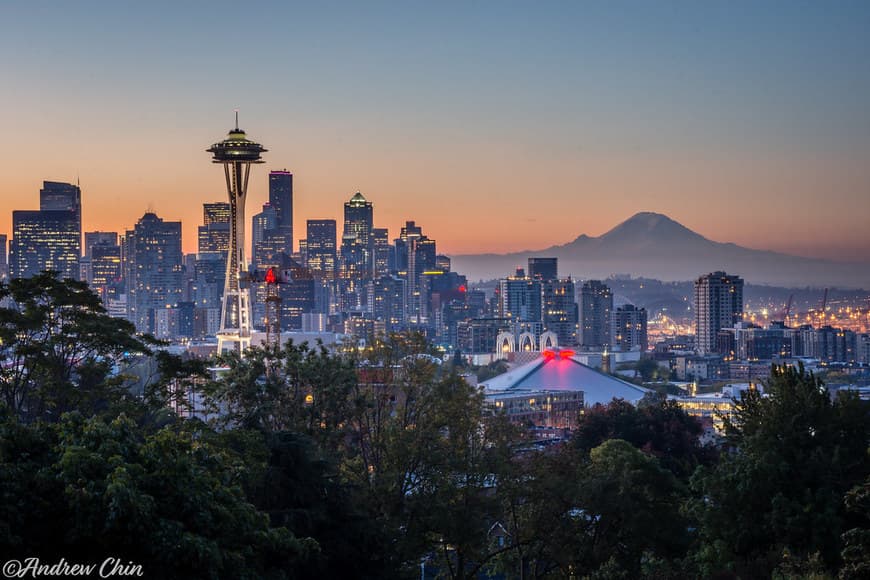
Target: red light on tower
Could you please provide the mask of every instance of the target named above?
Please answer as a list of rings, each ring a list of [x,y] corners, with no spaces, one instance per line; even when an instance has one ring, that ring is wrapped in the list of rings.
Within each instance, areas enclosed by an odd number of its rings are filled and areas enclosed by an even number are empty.
[[[466,285],[461,285],[458,287],[458,291],[461,293],[465,293],[467,292],[467,288]]]
[[[270,267],[267,271],[265,275],[265,283],[270,284],[277,284],[277,277],[274,268]]]

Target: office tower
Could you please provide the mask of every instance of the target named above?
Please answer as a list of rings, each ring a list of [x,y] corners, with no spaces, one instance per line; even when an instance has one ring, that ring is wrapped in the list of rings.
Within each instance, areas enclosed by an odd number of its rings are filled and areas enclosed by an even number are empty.
[[[360,279],[371,278],[372,268],[372,251],[373,207],[360,192],[356,192],[349,201],[344,204],[344,226],[341,249],[342,277]]]
[[[694,284],[694,295],[696,346],[698,353],[703,355],[718,352],[717,339],[720,329],[731,328],[742,319],[743,309],[743,290],[744,282],[739,276],[730,276],[724,272],[718,271],[699,277]]]
[[[264,204],[260,213],[254,215],[252,219],[252,264],[257,264],[271,261],[266,256],[270,256],[275,253],[285,252],[285,240],[281,236],[279,240],[280,231],[278,227],[278,217],[276,209],[269,203]]]
[[[334,279],[336,271],[337,254],[336,249],[336,221],[329,219],[322,219],[318,220],[307,220],[306,241],[306,265],[315,277],[329,280]]]
[[[13,214],[13,238],[10,245],[9,258],[10,276],[14,278],[24,278],[33,276],[44,270],[57,271],[60,278],[78,278],[81,246],[81,232],[73,211],[63,210],[15,210]]]
[[[394,269],[394,261],[393,256],[394,250],[390,243],[388,231],[386,228],[373,228],[372,233],[373,253],[374,277],[378,277],[390,274]]]
[[[245,205],[249,173],[251,164],[262,163],[261,154],[266,151],[260,144],[248,140],[244,131],[238,128],[238,114],[236,114],[236,127],[229,132],[227,139],[211,146],[207,151],[213,154],[213,163],[223,164],[231,213],[229,246],[225,285],[222,300],[221,322],[218,334],[218,353],[223,352],[226,346],[243,353],[250,344],[251,332],[250,294],[248,289],[240,283],[245,273],[246,267],[244,244],[245,218]]]
[[[225,202],[203,203],[203,225],[197,228],[197,250],[198,258],[203,259],[210,257],[219,258],[225,261],[229,250],[231,210],[230,204]]]
[[[75,214],[74,218],[78,226],[79,233],[81,236],[81,191],[79,186],[67,183],[44,181],[43,187],[40,191],[40,210],[45,211],[69,211]]]
[[[627,304],[616,309],[613,314],[613,328],[612,335],[614,347],[618,347],[624,351],[628,351],[639,348],[640,352],[646,352],[648,347],[647,330],[647,314],[646,309]]]
[[[609,346],[611,342],[611,315],[613,308],[613,296],[610,288],[598,280],[590,280],[583,284],[580,294],[580,345],[589,348],[597,348]]]
[[[203,226],[209,226],[215,224],[229,224],[231,220],[231,205],[226,202],[209,202],[203,204]]]
[[[555,280],[558,278],[557,271],[557,258],[534,258],[528,258],[528,277],[534,279],[539,279],[543,281]]]
[[[128,231],[125,237],[128,254],[126,262],[128,298],[128,318],[136,327],[137,331],[152,333],[156,331],[157,320],[155,311],[175,306],[182,298],[182,277],[181,222],[167,222],[150,212],[143,215],[132,231]]]
[[[81,257],[82,217],[81,190],[79,186],[67,183],[44,181],[43,187],[40,191],[40,211],[64,211],[71,212],[77,234],[77,255]],[[78,278],[78,275],[72,277]]]
[[[0,234],[0,281],[5,281],[8,277],[7,245],[7,238],[6,234]]]
[[[435,264],[435,269],[445,272],[451,272],[451,259],[447,256],[442,254],[436,255]]]
[[[575,300],[575,284],[571,278],[561,280],[556,278],[544,278],[541,282],[543,296],[542,301],[542,320],[544,329],[556,333],[559,346],[573,346],[577,343],[578,306]],[[551,274],[555,277],[555,258]],[[532,267],[530,258],[530,268]],[[532,278],[538,280],[541,278]]]
[[[91,248],[95,245],[101,245],[118,246],[118,232],[112,232],[94,231],[92,232],[85,232],[84,237],[84,256],[91,259]]]
[[[110,286],[118,286],[123,284],[123,280],[121,260],[121,246],[116,244],[102,243],[91,246],[90,269],[89,282],[92,288],[103,296]]]
[[[510,276],[499,280],[497,296],[498,304],[498,316],[514,322],[542,322],[542,296],[541,281],[528,278],[522,268],[518,268],[514,276]]]
[[[283,237],[285,245],[281,250],[290,255],[293,251],[293,175],[285,169],[280,171],[271,171],[269,175],[269,205],[275,209],[277,222],[278,233]]]
[[[427,316],[426,307],[428,300],[421,283],[422,273],[435,270],[437,252],[435,240],[430,239],[424,235],[421,227],[416,225],[415,221],[407,221],[400,231],[400,237],[395,241],[396,269],[398,275],[406,280],[406,290],[407,294],[406,305],[409,321],[419,323]]]

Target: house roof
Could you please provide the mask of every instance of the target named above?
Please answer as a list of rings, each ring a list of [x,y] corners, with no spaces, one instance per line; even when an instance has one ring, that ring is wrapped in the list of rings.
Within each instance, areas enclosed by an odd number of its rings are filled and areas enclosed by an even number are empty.
[[[481,383],[487,393],[496,393],[518,391],[583,391],[585,405],[606,404],[616,398],[625,400],[635,404],[646,394],[648,390],[607,374],[602,373],[580,362],[573,357],[571,351],[553,352],[545,351],[541,357]]]

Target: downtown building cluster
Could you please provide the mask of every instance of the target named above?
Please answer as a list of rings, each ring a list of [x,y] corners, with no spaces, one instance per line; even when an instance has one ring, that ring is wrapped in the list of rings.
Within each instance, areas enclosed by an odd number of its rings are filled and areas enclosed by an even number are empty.
[[[392,241],[386,228],[375,228],[373,204],[357,191],[345,204],[342,224],[333,219],[307,219],[305,235],[294,248],[293,213],[293,174],[284,170],[269,173],[269,200],[251,220],[252,238],[244,283],[252,298],[252,320],[255,330],[265,330],[270,302],[277,305],[278,327],[285,331],[331,332],[363,339],[398,330],[419,330],[436,340],[446,337],[444,310],[463,311],[468,297],[466,278],[450,271],[450,259],[437,253],[436,244],[415,221],[408,221]],[[147,211],[132,228],[122,232],[82,232],[80,186],[45,181],[38,210],[13,212],[13,230],[6,264],[6,236],[0,237],[3,247],[0,275],[26,278],[44,270],[56,271],[60,277],[86,280],[100,296],[111,315],[129,319],[140,330],[162,339],[188,341],[213,338],[219,329],[231,227],[230,203],[219,201],[204,203],[202,224],[197,227],[197,253],[183,254],[181,221],[168,221]],[[281,273],[274,290],[267,287],[265,273],[270,269]],[[275,292],[278,299],[270,300],[269,292]]]
[[[250,219],[252,237],[245,281],[251,296],[253,329],[264,332],[270,316],[282,332],[332,333],[361,340],[396,331],[417,330],[442,347],[485,362],[555,347],[577,349],[591,365],[603,366],[607,353],[616,353],[616,361],[633,360],[647,352],[680,380],[748,380],[766,375],[771,361],[815,359],[825,363],[870,363],[870,336],[845,329],[806,325],[791,329],[780,321],[763,328],[743,320],[743,279],[718,271],[699,277],[694,284],[695,336],[678,337],[650,346],[647,336],[647,310],[627,303],[614,307],[613,291],[602,281],[559,277],[556,258],[535,257],[487,290],[470,288],[464,276],[451,270],[450,258],[438,253],[436,244],[415,221],[407,221],[394,238],[386,228],[375,227],[375,207],[358,191],[344,203],[342,221],[326,218],[305,220],[305,232],[293,232],[293,173],[283,170],[268,173],[269,201]],[[197,228],[197,252],[189,255],[182,251],[182,224],[147,211],[132,228],[122,232],[82,232],[82,193],[79,185],[46,181],[39,193],[39,210],[15,210],[7,260],[7,237],[0,234],[0,277],[29,277],[43,270],[86,281],[100,295],[110,315],[129,319],[139,331],[177,342],[211,341],[219,330],[230,234],[230,204],[220,200],[203,204],[202,222]],[[269,269],[280,272],[278,283],[271,289],[264,279]]]

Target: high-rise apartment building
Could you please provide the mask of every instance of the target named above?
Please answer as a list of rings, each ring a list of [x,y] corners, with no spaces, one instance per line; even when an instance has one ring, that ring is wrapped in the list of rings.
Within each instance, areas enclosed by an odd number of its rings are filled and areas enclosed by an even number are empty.
[[[156,332],[156,310],[173,307],[182,299],[182,275],[181,222],[167,222],[150,212],[143,215],[132,231],[127,232],[125,239],[129,253],[127,257],[128,318],[140,332]]]
[[[508,319],[514,322],[542,322],[542,296],[541,281],[532,279],[526,276],[523,268],[518,268],[514,276],[507,277],[499,280],[498,291],[498,317]]]
[[[314,220],[307,220],[306,243],[306,264],[314,276],[318,278],[330,280],[335,278],[337,261],[336,233],[336,221],[331,219],[318,219]]]
[[[612,334],[613,346],[625,351],[637,349],[645,353],[648,347],[647,328],[647,311],[643,308],[638,308],[634,305],[627,304],[616,309],[613,314],[613,329]]]
[[[276,226],[285,243],[282,251],[288,255],[292,255],[293,249],[293,174],[286,170],[271,171],[269,175],[269,203],[276,213]]]
[[[719,331],[726,328],[731,328],[742,319],[743,309],[743,290],[744,282],[739,276],[731,276],[720,270],[697,278],[694,284],[694,295],[696,346],[698,353],[703,355],[718,352],[717,341]]]
[[[613,308],[613,296],[610,288],[599,280],[589,280],[581,287],[579,304],[580,312],[580,345],[587,348],[599,348],[609,346],[611,342],[611,315]]]

